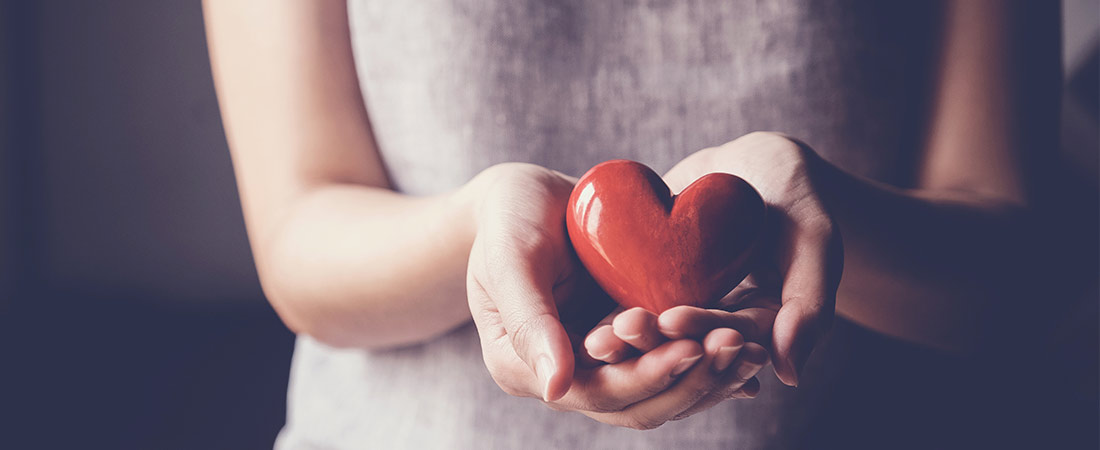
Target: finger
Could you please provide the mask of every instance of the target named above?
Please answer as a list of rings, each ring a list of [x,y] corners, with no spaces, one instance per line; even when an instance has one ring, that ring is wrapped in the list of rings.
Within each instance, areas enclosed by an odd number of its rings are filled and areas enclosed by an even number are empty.
[[[820,231],[811,232],[803,231],[797,232],[782,287],[782,305],[776,317],[773,329],[772,351],[776,375],[784,383],[791,386],[797,386],[799,375],[814,346],[831,325],[835,309],[836,293],[839,285],[843,262],[842,248],[839,235],[830,230]]]
[[[679,340],[665,343],[657,348],[638,357],[620,363],[604,365],[591,370],[579,371],[570,389],[556,404],[567,409],[594,412],[613,412],[662,392],[675,382],[686,371],[698,363],[704,353],[703,348],[698,342],[687,340]]]
[[[768,357],[766,349],[758,344],[748,343],[742,348],[740,353],[728,370],[719,386],[697,402],[676,416],[676,420],[685,418],[706,410],[727,399],[734,398],[752,398],[756,396],[760,389],[759,381],[756,375],[768,362]]]
[[[544,401],[550,401],[561,397],[567,391],[572,380],[575,366],[572,345],[567,333],[559,320],[552,292],[553,279],[546,275],[546,269],[539,270],[536,266],[537,257],[522,257],[513,249],[489,246],[495,251],[476,256],[480,259],[471,262],[485,265],[479,276],[469,276],[469,282],[478,284],[499,312],[499,318],[516,354],[535,374],[539,384],[538,388]]]
[[[624,360],[632,354],[630,346],[615,335],[611,326],[613,320],[625,310],[620,306],[615,308],[593,327],[583,343],[585,359],[601,363],[615,363]],[[598,358],[592,355],[600,356]]]
[[[614,332],[620,339],[642,352],[646,352],[655,348],[667,340],[659,331],[657,325],[657,315],[643,308],[636,307],[619,314],[613,321]]]
[[[665,337],[678,339],[683,338],[701,339],[716,328],[732,328],[741,333],[745,340],[756,342],[768,342],[771,337],[771,328],[777,312],[766,308],[750,308],[732,312],[716,309],[706,309],[689,306],[678,306],[667,310],[658,317],[658,329]]]
[[[632,354],[633,348],[627,343],[616,336],[612,326],[609,324],[600,326],[593,330],[586,338],[584,342],[585,352],[592,358],[599,361],[610,364],[616,363],[625,359]]]
[[[574,348],[575,371],[582,368],[589,369],[605,364],[605,362],[595,359],[590,355],[585,347],[585,339],[582,339],[570,331],[569,336]]]
[[[621,425],[633,428],[648,429],[654,428],[674,418],[714,390],[728,375],[729,367],[722,371],[715,370],[714,363],[722,355],[728,355],[732,352],[740,351],[746,345],[739,333],[734,330],[725,328],[713,331],[704,341],[706,353],[702,360],[677,383],[659,394],[625,408],[617,417]]]

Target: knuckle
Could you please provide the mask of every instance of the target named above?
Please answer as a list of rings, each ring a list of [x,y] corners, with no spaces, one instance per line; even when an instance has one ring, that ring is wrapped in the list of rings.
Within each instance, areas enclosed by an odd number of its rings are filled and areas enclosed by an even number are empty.
[[[541,330],[544,330],[548,321],[557,321],[550,313],[543,312],[537,314],[520,317],[512,317],[510,322],[514,324],[510,331],[511,339],[514,347],[518,351],[526,348],[530,342],[534,342]]]

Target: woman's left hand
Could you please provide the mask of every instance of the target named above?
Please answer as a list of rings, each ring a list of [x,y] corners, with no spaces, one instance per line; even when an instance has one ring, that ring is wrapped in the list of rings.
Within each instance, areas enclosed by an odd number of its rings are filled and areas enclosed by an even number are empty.
[[[702,150],[687,157],[670,170],[664,177],[672,192],[679,192],[704,174],[716,172],[730,173],[745,179],[758,190],[768,206],[766,230],[754,272],[720,302],[718,310],[683,306],[670,309],[658,316],[638,308],[612,315],[590,333],[584,344],[589,355],[604,362],[615,362],[658,345],[666,339],[694,338],[706,343],[716,335],[747,342],[740,352],[760,346],[768,346],[777,377],[788,385],[797,385],[799,374],[813,348],[828,329],[834,314],[836,294],[843,268],[843,248],[839,232],[817,193],[811,172],[820,159],[804,144],[775,133],[753,133],[721,146]],[[681,416],[702,410],[727,397],[752,397],[760,386],[754,377],[743,381],[734,379],[684,412]],[[743,364],[739,357],[732,365]]]
[[[813,348],[831,325],[843,263],[843,248],[838,230],[819,197],[811,176],[815,165],[822,161],[806,145],[774,133],[752,133],[729,143],[692,154],[673,167],[663,178],[675,194],[703,175],[716,172],[732,173],[746,180],[758,190],[768,207],[765,230],[752,273],[719,302],[715,310],[681,305],[656,315],[641,308],[613,312],[590,332],[584,342],[584,351],[594,360],[612,364],[643,354],[672,339],[694,339],[703,343],[704,359],[675,386],[687,385],[698,396],[679,399],[650,412],[649,422],[656,425],[665,421],[685,418],[727,399],[754,397],[761,387],[755,374],[767,363],[769,354],[779,380],[797,386],[799,374]]]
[[[756,397],[761,385],[755,375],[768,363],[768,352],[762,343],[766,344],[778,309],[769,303],[746,298],[735,312],[686,306],[674,307],[658,315],[641,308],[614,311],[590,332],[584,342],[584,350],[588,357],[603,363],[615,364],[656,348],[669,340],[688,339],[701,341],[704,353],[702,361],[676,385],[696,394],[689,398],[679,397],[679,401],[665,403],[662,408],[651,413],[649,419],[655,423],[686,418],[727,399]],[[749,290],[736,290],[729,298],[750,294]]]
[[[687,157],[670,170],[664,178],[673,192],[678,192],[703,175],[715,172],[729,173],[743,178],[759,191],[768,208],[763,246],[756,258],[757,269],[733,292],[741,297],[755,297],[753,304],[771,301],[777,310],[769,341],[772,361],[778,378],[787,385],[797,386],[800,373],[811,352],[830,326],[834,315],[837,291],[843,270],[843,245],[836,225],[822,201],[812,176],[825,162],[805,144],[779,134],[755,132],[715,148],[704,149]]]

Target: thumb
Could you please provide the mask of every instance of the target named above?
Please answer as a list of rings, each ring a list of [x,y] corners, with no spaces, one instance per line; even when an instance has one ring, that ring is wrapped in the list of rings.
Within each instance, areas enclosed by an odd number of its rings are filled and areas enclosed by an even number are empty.
[[[777,314],[773,330],[773,364],[777,377],[785,384],[797,387],[801,372],[814,347],[829,328],[833,313],[812,302],[799,298],[792,298],[784,301],[784,305]]]
[[[499,271],[492,276],[493,282],[484,288],[500,312],[502,324],[518,357],[527,364],[536,375],[543,400],[552,401],[561,398],[568,390],[571,384],[575,364],[571,341],[559,318],[551,284],[542,287],[530,264],[512,264],[513,270]]]
[[[830,327],[835,311],[836,294],[842,273],[843,257],[839,234],[829,233],[822,238],[810,237],[795,239],[782,288],[782,305],[776,317],[773,330],[773,364],[777,377],[787,385],[796,386],[803,368],[813,349]]]

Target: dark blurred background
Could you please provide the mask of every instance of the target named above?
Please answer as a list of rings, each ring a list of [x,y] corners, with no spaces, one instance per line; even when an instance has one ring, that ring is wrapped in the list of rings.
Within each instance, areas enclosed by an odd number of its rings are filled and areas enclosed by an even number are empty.
[[[269,307],[260,290],[248,248],[206,54],[199,1],[100,0],[96,1],[4,1],[0,5],[0,60],[4,68],[0,77],[0,340],[0,448],[270,448],[285,416],[285,396],[293,339]],[[1064,3],[1066,88],[1062,156],[1080,182],[1095,190],[1097,185],[1098,83],[1097,55],[1100,15],[1096,0],[1068,0]],[[1096,341],[1097,307],[1092,303],[1080,313],[1084,323],[1070,338]],[[1095,375],[1098,355],[1083,354],[1078,368]],[[1021,371],[1033,379],[1043,374],[1042,362],[1029,361]],[[1034,395],[1026,390],[1005,395]]]
[[[0,408],[13,417],[0,423],[0,448],[270,448],[285,416],[285,396],[293,338],[270,309],[260,290],[250,254],[211,77],[199,1],[108,0],[104,1],[4,1],[3,24],[2,197],[3,299],[0,305],[4,379]]]

